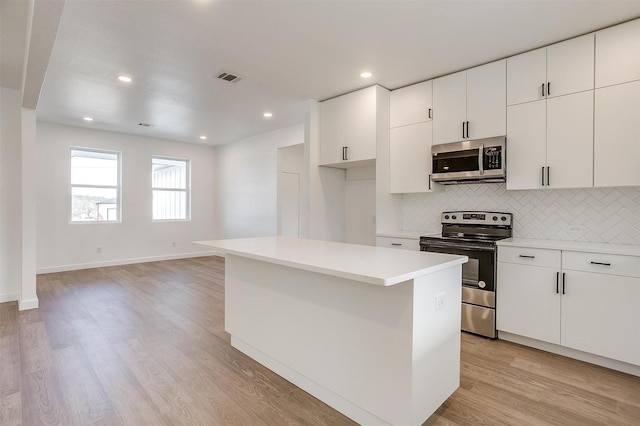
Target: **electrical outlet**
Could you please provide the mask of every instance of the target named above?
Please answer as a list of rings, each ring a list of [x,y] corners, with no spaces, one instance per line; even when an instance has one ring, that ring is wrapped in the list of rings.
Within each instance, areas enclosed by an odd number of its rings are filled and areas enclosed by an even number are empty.
[[[102,252],[102,248],[100,247],[96,247],[96,252],[97,254],[101,254]]]
[[[570,233],[575,234],[580,234],[584,233],[584,227],[581,225],[568,225],[567,231]]]
[[[436,311],[444,309],[445,305],[445,293],[440,293],[435,296],[435,309]]]

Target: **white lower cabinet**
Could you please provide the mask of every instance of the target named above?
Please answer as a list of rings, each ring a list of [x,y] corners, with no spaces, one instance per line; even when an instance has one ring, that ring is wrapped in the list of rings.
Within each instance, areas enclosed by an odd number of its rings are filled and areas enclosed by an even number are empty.
[[[409,250],[420,251],[419,241],[418,239],[395,237],[382,237],[378,236],[380,237],[376,237],[376,246],[381,247]]]
[[[640,310],[636,308],[640,298],[640,257],[517,247],[499,247],[498,254],[497,307],[497,330],[565,347],[640,366]]]

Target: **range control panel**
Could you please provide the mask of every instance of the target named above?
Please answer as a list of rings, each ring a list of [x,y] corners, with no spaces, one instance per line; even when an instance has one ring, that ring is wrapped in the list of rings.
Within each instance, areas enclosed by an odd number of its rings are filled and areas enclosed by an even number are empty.
[[[463,224],[478,225],[501,226],[512,226],[512,213],[496,212],[458,211],[452,211],[450,212],[443,212],[441,216],[441,224]]]

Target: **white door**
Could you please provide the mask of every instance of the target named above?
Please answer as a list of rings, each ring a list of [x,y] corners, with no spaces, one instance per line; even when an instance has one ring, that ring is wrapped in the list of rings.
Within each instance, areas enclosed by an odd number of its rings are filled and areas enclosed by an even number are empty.
[[[281,172],[280,175],[278,192],[278,235],[288,237],[299,238],[299,232],[300,198],[300,174],[296,173]]]
[[[543,99],[541,85],[547,82],[546,75],[546,48],[543,48],[511,57],[507,59],[507,105],[513,105]]]
[[[547,48],[547,75],[548,89],[547,96],[552,97],[561,96],[582,91],[593,89],[594,85],[594,34],[589,34],[552,45]]]
[[[431,121],[432,111],[432,81],[427,81],[416,84],[395,90],[390,92],[390,127],[392,128],[429,121]]]
[[[506,135],[506,59],[467,70],[467,104],[468,138],[474,139]]]
[[[565,276],[565,293],[562,297],[561,332],[561,345],[640,366],[640,313],[637,303],[640,298],[640,279],[635,278],[575,271],[566,271]]]
[[[542,168],[546,166],[546,101],[542,100],[507,107],[507,189],[536,189],[543,188],[542,179]]]
[[[430,192],[433,185],[430,181],[431,173],[431,154],[432,122],[422,123],[390,129],[390,193],[407,193]]]
[[[498,267],[497,310],[497,329],[527,337],[560,345],[560,310],[561,296],[556,291],[556,279],[559,272],[556,268],[551,268],[514,264],[499,262]]]
[[[595,92],[594,179],[594,187],[619,186],[640,186],[640,81],[598,89]]]
[[[593,186],[593,90],[570,95],[547,99],[547,153],[548,179],[547,184],[549,188],[584,188]]]
[[[454,142],[463,140],[463,124],[466,120],[466,70],[433,80],[433,143],[438,144]]]
[[[636,80],[640,80],[640,19],[611,27],[597,32],[595,36],[596,40],[595,87],[602,87]]]

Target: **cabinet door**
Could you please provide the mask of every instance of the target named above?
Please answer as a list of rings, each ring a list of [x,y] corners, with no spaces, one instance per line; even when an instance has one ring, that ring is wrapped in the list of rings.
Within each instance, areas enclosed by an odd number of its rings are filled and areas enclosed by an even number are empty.
[[[595,39],[596,50],[595,71],[595,88],[603,87],[636,80],[640,80],[640,19],[638,19],[596,32]]]
[[[468,70],[467,75],[467,121],[469,121],[468,138],[474,139],[506,135],[506,60],[502,60]]]
[[[376,86],[367,88],[325,101],[320,104],[319,142],[320,148],[320,164],[333,164],[345,162],[342,158],[343,152],[342,147],[348,147],[348,161],[375,159],[376,153]]]
[[[546,101],[543,100],[507,107],[507,189],[535,189],[542,188],[542,169],[546,164]]]
[[[611,186],[640,186],[640,81],[628,83],[595,90],[594,177],[594,186],[598,187]]]
[[[640,295],[640,279],[636,278],[574,271],[567,271],[565,275],[565,293],[562,297],[561,318],[561,345],[568,347],[633,364],[640,365],[640,311],[637,306]]]
[[[439,144],[459,141],[463,140],[463,124],[466,120],[466,71],[464,71],[433,80],[433,144]]]
[[[424,122],[431,121],[432,111],[432,81],[427,81],[395,90],[390,93],[390,126],[391,128]]]
[[[390,132],[390,193],[407,193],[430,192],[433,185],[430,181],[431,173],[431,152],[432,126],[431,121],[407,126],[392,128]]]
[[[546,48],[539,49],[514,56],[507,59],[507,105],[513,105],[536,100],[543,99],[541,85],[547,81],[546,76]]]
[[[579,93],[550,99],[547,102],[547,152],[548,180],[547,185],[551,188],[584,188],[593,186],[593,91]]]
[[[556,281],[559,271],[556,269],[498,262],[498,278],[496,294],[497,298],[496,310],[498,330],[560,345],[560,308],[561,296],[556,291]]]
[[[594,89],[594,34],[592,33],[549,46],[547,49],[547,82],[549,83],[547,97],[554,97]]]

